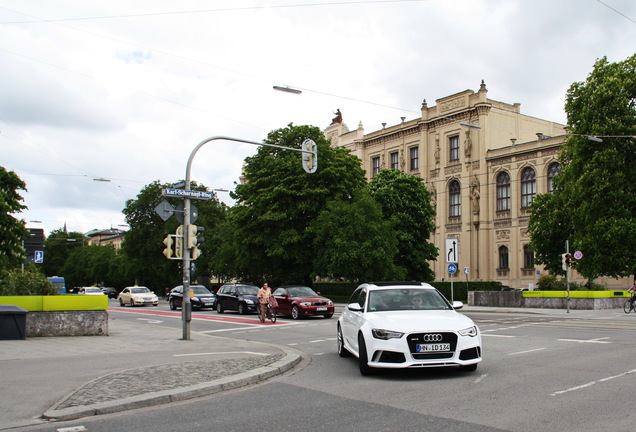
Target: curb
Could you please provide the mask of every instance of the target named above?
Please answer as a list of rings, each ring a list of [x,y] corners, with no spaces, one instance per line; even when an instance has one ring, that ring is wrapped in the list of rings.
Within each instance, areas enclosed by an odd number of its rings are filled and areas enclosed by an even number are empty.
[[[41,418],[51,421],[59,421],[72,420],[84,417],[113,413],[164,404],[213,394],[254,384],[282,374],[291,369],[301,361],[301,353],[291,348],[282,346],[277,348],[281,349],[286,355],[270,365],[216,380],[180,388],[149,393],[117,400],[56,410],[54,407],[43,414]]]

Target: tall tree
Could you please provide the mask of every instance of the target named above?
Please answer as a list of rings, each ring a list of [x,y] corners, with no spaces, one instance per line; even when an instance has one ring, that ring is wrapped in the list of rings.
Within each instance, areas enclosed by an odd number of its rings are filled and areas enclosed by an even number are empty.
[[[563,166],[562,172],[555,178],[556,191],[549,197],[537,202],[542,206],[532,210],[531,220],[533,245],[541,245],[539,237],[547,227],[554,227],[556,232],[568,236],[560,239],[562,245],[569,239],[571,250],[583,251],[583,259],[576,263],[578,272],[591,280],[599,276],[624,277],[635,273],[636,267],[636,204],[636,165],[634,161],[636,150],[636,54],[621,62],[611,63],[605,58],[598,59],[585,82],[574,82],[567,93],[565,108],[568,118],[568,129],[571,135],[567,140],[560,156]],[[560,255],[552,251],[550,257],[543,258],[543,264],[550,260],[560,260]],[[554,217],[554,211],[565,217],[565,222]],[[554,225],[562,222],[563,228]],[[560,205],[568,211],[559,210]],[[602,143],[593,137],[601,138]]]
[[[315,262],[315,274],[323,277],[340,278],[355,282],[378,280],[403,280],[405,270],[395,264],[395,257],[398,252],[398,241],[394,227],[397,221],[393,219],[385,219],[379,204],[365,191],[350,201],[330,201],[326,210],[319,215],[312,228],[315,234],[314,247]]]
[[[319,128],[311,126],[289,126],[269,133],[264,143],[299,149],[304,139],[311,138],[318,146],[318,171],[312,174],[305,173],[302,167],[300,152],[263,146],[259,148],[256,155],[246,159],[244,174],[247,182],[237,186],[232,196],[240,202],[229,215],[235,230],[235,240],[238,247],[239,273],[250,276],[254,283],[265,277],[275,284],[289,282],[311,284],[313,268],[313,238],[309,228],[329,200],[350,200],[355,191],[365,185],[365,177],[359,160],[345,149],[330,147]]]
[[[6,170],[5,168],[0,166],[0,268],[8,268],[19,265],[24,259],[24,251],[23,242],[29,234],[26,228],[24,220],[16,219],[14,215],[27,208],[22,202],[24,198],[20,195],[20,191],[26,191],[26,185],[18,176],[15,172]]]
[[[165,199],[162,195],[162,189],[170,186],[156,181],[142,188],[136,199],[128,200],[123,211],[130,229],[125,233],[125,240],[122,248],[128,261],[129,280],[128,284],[136,283],[145,285],[157,291],[180,284],[182,280],[182,272],[179,267],[180,260],[167,260],[162,253],[164,246],[162,242],[167,234],[174,234],[179,224],[175,217],[170,217],[166,222],[156,213],[155,208]],[[202,226],[207,230],[213,229],[223,218],[225,211],[225,206],[215,199],[210,200],[197,200],[195,204],[199,211],[196,224]],[[210,258],[209,253],[209,245],[202,245],[203,254],[196,262],[198,268],[206,268],[205,261]],[[167,198],[175,209],[183,200],[176,198]],[[191,189],[206,191],[206,187],[192,182]]]
[[[395,259],[395,264],[404,269],[404,277],[409,280],[432,281],[435,276],[428,262],[436,260],[438,255],[438,249],[429,241],[434,227],[435,210],[432,206],[429,193],[421,178],[393,169],[386,169],[380,171],[371,181],[369,185],[371,195],[381,206],[385,217],[394,217],[397,222],[394,228],[398,239],[398,253]]]
[[[44,248],[46,253],[44,261],[42,265],[42,270],[46,276],[64,276],[61,271],[62,268],[74,249],[84,246],[86,240],[83,234],[79,232],[67,232],[61,228],[52,231],[44,242]]]

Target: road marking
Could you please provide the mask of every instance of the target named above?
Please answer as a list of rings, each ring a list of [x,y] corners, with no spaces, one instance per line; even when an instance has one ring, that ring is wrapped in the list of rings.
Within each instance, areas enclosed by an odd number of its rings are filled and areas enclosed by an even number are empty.
[[[609,381],[614,379],[623,377],[633,373],[636,373],[636,369],[632,369],[632,370],[616,375],[604,378],[594,381],[578,386],[572,387],[568,389],[554,392],[549,395],[551,396],[556,396],[570,392],[586,388],[601,383]]]
[[[547,349],[548,348],[536,348],[538,349],[533,349],[524,351],[509,353],[507,354],[510,355],[519,355],[533,352],[540,351]]]
[[[483,334],[482,332],[482,338],[483,336],[492,337],[509,338],[516,338],[517,336],[510,335],[506,335],[488,334]]]
[[[151,324],[158,324],[164,322],[160,320],[155,320],[144,318],[135,318],[138,320],[142,320],[146,321]]]
[[[253,352],[247,351],[238,351],[234,352],[216,352],[200,353],[180,354],[176,354],[173,356],[178,357],[203,356],[209,355],[213,355],[236,354],[246,354],[262,356],[267,356],[270,354],[264,353]]]
[[[489,374],[484,374],[482,375],[473,381],[473,383],[477,384],[478,383],[479,383],[485,379],[488,375]]]
[[[609,337],[603,337],[601,338],[591,339],[587,340],[571,339],[558,339],[558,341],[572,342],[583,343],[596,343],[603,344],[612,343],[604,339],[609,339]]]
[[[83,426],[78,426],[76,427],[72,427],[60,428],[56,429],[56,432],[80,432],[87,431],[87,429]]]

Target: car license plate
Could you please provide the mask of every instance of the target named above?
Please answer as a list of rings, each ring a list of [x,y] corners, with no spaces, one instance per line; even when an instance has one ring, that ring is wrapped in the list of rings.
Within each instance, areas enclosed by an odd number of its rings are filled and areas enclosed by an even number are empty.
[[[450,343],[439,343],[435,344],[417,344],[416,347],[416,352],[420,353],[423,352],[430,352],[449,351],[451,350]]]
[[[327,311],[327,307],[318,307],[317,306],[316,311]]]
[[[205,307],[206,306],[209,306],[213,304],[210,302],[204,302]]]

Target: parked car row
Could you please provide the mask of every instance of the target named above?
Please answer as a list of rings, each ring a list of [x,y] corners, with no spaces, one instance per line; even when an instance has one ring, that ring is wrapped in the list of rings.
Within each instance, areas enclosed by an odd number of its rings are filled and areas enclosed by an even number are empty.
[[[193,309],[215,308],[217,303],[217,296],[202,285],[192,285],[190,288],[190,300]],[[183,285],[179,285],[171,290],[167,295],[167,300],[169,303],[171,310],[175,310],[180,307],[182,307],[183,301]]]

